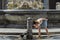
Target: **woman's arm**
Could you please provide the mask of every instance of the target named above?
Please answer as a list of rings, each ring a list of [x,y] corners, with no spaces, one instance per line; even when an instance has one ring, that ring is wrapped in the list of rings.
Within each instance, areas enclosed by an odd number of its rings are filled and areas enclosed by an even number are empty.
[[[43,20],[47,20],[49,19],[43,18],[40,19]]]

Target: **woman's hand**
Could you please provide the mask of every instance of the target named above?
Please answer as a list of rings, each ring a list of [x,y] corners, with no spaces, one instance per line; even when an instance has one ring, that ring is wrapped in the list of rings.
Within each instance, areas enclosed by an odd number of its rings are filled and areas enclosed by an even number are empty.
[[[35,28],[39,28],[39,25],[38,24],[34,24],[33,27]]]

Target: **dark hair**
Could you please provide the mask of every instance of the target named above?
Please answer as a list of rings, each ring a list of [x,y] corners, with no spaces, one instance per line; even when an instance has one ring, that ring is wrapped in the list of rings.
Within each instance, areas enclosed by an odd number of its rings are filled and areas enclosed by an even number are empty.
[[[40,24],[38,22],[34,21],[33,20],[33,24]]]

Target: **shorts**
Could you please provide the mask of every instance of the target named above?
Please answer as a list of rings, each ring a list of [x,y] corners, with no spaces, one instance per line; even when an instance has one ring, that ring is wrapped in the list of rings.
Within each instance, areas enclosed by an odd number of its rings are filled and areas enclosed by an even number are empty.
[[[43,28],[47,28],[47,20],[43,20],[42,24],[40,26]]]

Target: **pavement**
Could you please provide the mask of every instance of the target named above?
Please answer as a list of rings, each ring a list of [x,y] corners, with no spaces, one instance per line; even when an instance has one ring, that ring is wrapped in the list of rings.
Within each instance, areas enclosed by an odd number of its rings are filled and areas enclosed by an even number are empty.
[[[0,33],[26,33],[27,31],[27,29],[22,29],[10,28],[0,28]],[[51,28],[53,29],[48,29],[48,32],[51,33],[60,33],[60,28]],[[32,33],[38,33],[38,30],[36,29],[32,29]],[[41,29],[41,33],[46,33],[45,29]]]
[[[26,39],[26,34],[23,38],[19,35],[0,35],[0,40],[60,40],[60,34],[59,31],[60,33],[60,28],[55,28],[53,29],[49,29],[47,30],[51,33],[54,32],[54,34],[50,34],[50,37],[46,37],[49,35],[41,35],[41,38],[38,38],[38,35],[33,35],[33,39]],[[7,28],[0,28],[0,33],[26,33],[27,29],[19,29]],[[37,33],[39,31],[37,29],[33,29],[32,32],[33,33]],[[43,33],[45,33],[47,32],[43,29],[41,29],[42,34]],[[59,34],[55,34],[58,32]]]

